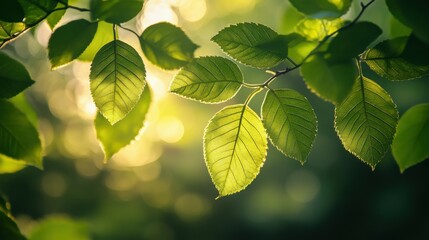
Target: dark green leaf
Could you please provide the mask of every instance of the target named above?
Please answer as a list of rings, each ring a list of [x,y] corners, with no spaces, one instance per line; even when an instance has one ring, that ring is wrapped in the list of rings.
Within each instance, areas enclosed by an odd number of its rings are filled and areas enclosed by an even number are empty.
[[[401,37],[384,41],[378,44],[373,48],[366,52],[364,59],[370,68],[379,75],[390,80],[406,80],[420,77],[429,74],[429,44],[426,44],[418,39],[412,34],[409,38],[405,37]]]
[[[0,100],[0,153],[14,159],[25,161],[27,164],[42,168],[42,154],[41,143],[36,129],[24,114],[20,111],[12,104],[4,100]]]
[[[308,87],[319,96],[338,105],[348,94],[352,88],[356,78],[356,69],[355,64],[351,60],[339,63],[333,63],[326,59],[326,57],[321,54],[316,54],[309,58],[301,67],[301,73]]]
[[[142,9],[144,0],[92,0],[91,3],[91,15],[93,19],[99,19],[111,23],[119,24],[130,20],[136,16]]]
[[[24,11],[21,6],[17,0],[6,0],[1,3],[2,5],[0,8],[0,21],[9,22],[21,22],[24,18]]]
[[[266,95],[262,108],[262,117],[264,125],[267,130],[269,138],[274,146],[287,156],[300,161],[303,165],[310,151],[316,135],[317,129],[317,123],[316,116],[312,107],[307,99],[299,93],[294,90],[288,89],[281,89],[277,90],[269,90]]]
[[[29,235],[28,240],[55,240],[59,239],[64,240],[91,240],[88,226],[85,222],[77,221],[64,217],[59,216],[55,216],[43,220],[40,224],[35,227]]]
[[[81,55],[91,42],[92,41],[97,30],[98,23],[91,23],[85,20],[81,19],[69,23],[57,29],[52,35],[49,41],[48,50],[49,48],[49,58],[51,62],[53,69],[60,67],[72,61]]]
[[[55,27],[65,14],[66,10],[57,10],[49,15],[46,20],[50,28],[53,30]],[[68,2],[68,0],[61,0],[61,2],[59,1],[56,8],[64,8]]]
[[[335,110],[335,128],[345,148],[361,160],[370,165],[372,169],[380,162],[392,143],[396,128],[398,119],[398,114],[396,107],[388,93],[382,88],[374,82],[369,79],[359,77],[354,86],[351,92],[347,97]]]
[[[102,144],[105,155],[106,162],[109,159],[122,148],[130,144],[138,135],[144,124],[145,117],[149,109],[151,101],[151,95],[149,87],[146,87],[143,92],[141,97],[139,101],[133,109],[129,113],[126,118],[123,119],[112,126],[100,113],[98,113],[95,122],[95,126],[97,134],[97,137]]]
[[[54,9],[58,3],[58,1],[56,0],[18,0],[21,5],[24,9],[25,17],[24,23],[28,25],[32,25],[37,23],[48,16],[50,12]]]
[[[207,167],[213,182],[219,192],[219,197],[229,195],[240,191],[247,187],[257,176],[265,160],[267,152],[267,136],[261,120],[255,112],[245,105],[240,104],[226,107],[217,113],[209,122],[205,130],[204,137],[204,153]]]
[[[268,27],[260,24],[250,23],[238,23],[240,24],[230,26],[220,31],[217,35],[212,38],[212,41],[216,42],[222,49],[224,51],[233,58],[244,64],[259,68],[269,68],[275,66],[287,57],[287,45],[277,33]]]
[[[341,0],[337,1],[327,0],[289,0],[291,4],[301,12],[313,18],[335,18],[339,17],[347,12],[351,5],[352,0]]]
[[[19,229],[16,223],[9,217],[7,213],[0,210],[0,239],[9,240],[25,240],[26,238],[21,234]]]
[[[342,61],[350,59],[356,57],[360,54],[363,53],[370,43],[371,44],[383,31],[376,25],[372,23],[368,22],[358,22],[350,27],[342,29],[332,40],[329,45],[327,52],[328,52],[330,58],[337,61]]]
[[[137,52],[129,45],[119,40],[115,40],[102,47],[95,57],[91,66],[90,81],[91,92],[95,103],[101,113],[112,125],[122,119],[132,110],[139,100],[145,85],[145,69],[141,58]]]
[[[194,55],[194,51],[199,47],[191,41],[180,28],[171,24],[166,22],[163,22],[152,25],[145,29],[140,38],[140,43],[145,56],[154,64],[165,69],[176,69],[181,67],[193,59]]]
[[[196,59],[181,69],[172,82],[169,90],[172,92],[188,98],[201,101],[207,103],[216,103],[228,100],[234,96],[240,88],[243,81],[242,73],[236,64],[227,59],[219,57],[202,57]]]
[[[21,92],[34,83],[26,69],[22,64],[6,55],[7,54],[0,53],[0,98],[10,98]]]
[[[392,146],[393,155],[400,168],[401,173],[408,168],[429,158],[429,104],[421,104],[413,107],[404,114],[399,121],[396,134]]]
[[[82,54],[78,57],[79,60],[84,61],[92,61],[99,50],[105,45],[110,42],[114,40],[113,31],[112,33],[113,25],[105,22],[101,20],[98,24],[97,30],[95,35],[92,41]]]
[[[10,38],[16,34],[25,30],[25,24],[23,23],[11,23],[1,22],[0,20],[0,44],[2,44],[4,40],[6,40]]]

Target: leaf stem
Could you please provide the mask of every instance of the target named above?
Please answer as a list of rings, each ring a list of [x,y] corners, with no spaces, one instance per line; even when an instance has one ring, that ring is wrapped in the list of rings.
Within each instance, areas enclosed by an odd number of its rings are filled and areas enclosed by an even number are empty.
[[[137,32],[129,28],[123,26],[119,24],[118,25],[119,27],[134,34],[138,39],[140,36]]]
[[[263,88],[259,87],[256,89],[249,95],[244,103],[245,106],[249,105],[248,104],[255,95],[263,90]]]

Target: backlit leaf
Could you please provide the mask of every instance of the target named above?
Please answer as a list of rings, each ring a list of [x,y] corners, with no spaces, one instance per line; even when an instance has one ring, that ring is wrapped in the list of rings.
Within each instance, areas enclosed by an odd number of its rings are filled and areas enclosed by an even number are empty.
[[[9,0],[1,2],[2,6],[0,8],[0,21],[9,22],[21,22],[24,18],[24,12],[21,6],[17,0]]]
[[[339,0],[335,1],[329,0],[289,0],[292,5],[299,11],[313,18],[335,18],[339,17],[347,12],[351,5],[352,0]]]
[[[176,69],[181,67],[193,59],[194,55],[194,51],[199,47],[191,41],[186,35],[181,28],[178,27],[166,22],[162,22],[150,26],[144,30],[140,38],[140,43],[145,56],[154,64],[165,69]]]
[[[412,166],[413,166],[429,158],[429,104],[421,104],[413,107],[406,112],[404,114],[399,121],[396,134],[392,146],[393,155],[400,168],[401,172]]]
[[[9,23],[0,21],[0,47],[5,45],[7,43],[3,43],[7,40],[13,38],[14,35],[25,30],[25,24],[23,23]]]
[[[113,25],[109,23],[103,22],[105,21],[99,21],[98,24],[97,30],[94,37],[93,37],[92,41],[82,54],[78,57],[79,60],[84,61],[92,61],[99,50],[105,45],[110,42],[114,40],[113,31]]]
[[[280,36],[274,31],[268,27],[260,24],[250,23],[238,23],[240,24],[230,26],[220,31],[217,35],[212,38],[212,41],[216,42],[222,49],[225,52],[233,58],[244,64],[259,68],[269,68],[275,66],[287,57],[287,43],[282,42],[282,37]],[[275,48],[272,47],[274,43]]]
[[[288,89],[280,89],[278,90],[269,90],[266,95],[262,108],[262,117],[265,128],[267,129],[268,135],[272,143],[285,155],[304,163],[310,151],[316,135],[317,129],[317,123],[316,116],[312,107],[307,99],[302,95],[294,90]]]
[[[305,18],[300,21],[295,27],[295,32],[308,39],[306,40],[319,42],[323,40],[327,36],[338,30],[344,23],[342,19],[335,19],[331,20],[321,19],[313,19]]]
[[[119,24],[130,20],[136,16],[142,9],[144,0],[91,0],[91,15],[93,19],[99,19],[111,23]]]
[[[394,136],[398,119],[398,114],[396,107],[391,98],[386,91],[370,79],[359,77],[356,82],[352,90],[345,100],[335,109],[335,128],[345,148],[364,162],[370,165],[372,169],[380,162],[389,148]]]
[[[126,118],[123,119],[112,126],[100,113],[98,113],[95,122],[95,126],[97,134],[97,137],[102,145],[105,155],[106,162],[109,159],[122,148],[128,145],[136,138],[139,133],[139,131],[143,128],[145,117],[149,109],[151,101],[151,95],[149,87],[146,87],[143,92],[139,101],[133,109],[129,113]]]
[[[23,161],[18,160],[11,158],[8,157],[2,154],[0,154],[0,174],[13,173],[14,173],[21,170],[27,166],[27,164]]]
[[[219,197],[229,195],[240,191],[247,187],[257,176],[265,160],[267,151],[267,136],[260,118],[247,106],[240,104],[226,107],[217,113],[210,121],[204,133],[204,151],[206,163],[213,182],[219,192]]]
[[[236,64],[227,59],[219,57],[202,57],[194,60],[179,71],[172,82],[169,90],[174,93],[192,99],[208,103],[215,103],[225,101],[233,97],[240,88],[243,81],[242,73]]]
[[[53,216],[46,219],[42,220],[39,224],[34,227],[29,235],[28,240],[52,240],[56,239],[67,240],[91,240],[88,226],[85,222],[77,221],[70,219],[66,217],[58,216]]]
[[[28,25],[32,25],[37,23],[48,16],[51,11],[57,6],[58,2],[58,0],[18,0],[18,1],[21,5],[23,9],[25,14],[25,18],[24,23]]]
[[[21,92],[25,89],[30,86],[34,83],[26,69],[22,64],[10,57],[5,54],[0,53],[0,98],[10,98]]]
[[[46,19],[48,24],[51,29],[54,29],[55,27],[65,14],[66,10],[65,9],[63,10],[58,10],[50,14]],[[64,8],[66,5],[64,3],[68,4],[68,0],[63,0],[59,1],[56,8]]]
[[[145,84],[145,69],[141,58],[137,52],[130,45],[118,40],[114,40],[103,47],[99,51],[92,62],[90,76],[90,86],[92,95],[95,103],[101,113],[112,125],[125,117],[134,107],[137,103],[144,88]]]

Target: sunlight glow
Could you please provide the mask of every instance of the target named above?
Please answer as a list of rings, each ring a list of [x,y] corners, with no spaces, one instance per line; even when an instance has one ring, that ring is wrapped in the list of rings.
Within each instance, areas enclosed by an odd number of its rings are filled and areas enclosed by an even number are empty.
[[[204,16],[206,13],[207,9],[207,5],[205,0],[186,0],[179,8],[180,15],[187,21],[191,22],[195,22],[201,20]]]
[[[289,196],[294,200],[301,203],[306,203],[312,201],[316,197],[320,190],[320,182],[316,175],[309,171],[305,170],[297,170],[291,174],[286,184],[286,191]]]
[[[177,118],[173,117],[167,117],[159,120],[156,126],[159,138],[168,143],[175,143],[179,141],[183,137],[184,133],[184,126],[182,122],[182,121]]]
[[[143,14],[138,18],[137,24],[137,28],[138,32],[142,32],[142,31],[149,26],[159,22],[169,22],[175,25],[178,23],[178,18],[176,14],[168,3],[164,0],[154,0],[150,1],[146,1],[145,10]]]

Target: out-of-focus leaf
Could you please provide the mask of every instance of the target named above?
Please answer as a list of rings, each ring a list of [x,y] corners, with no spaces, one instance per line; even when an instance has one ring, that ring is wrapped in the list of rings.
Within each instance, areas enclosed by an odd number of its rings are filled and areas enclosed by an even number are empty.
[[[181,69],[172,82],[169,90],[172,92],[187,98],[200,101],[207,103],[215,103],[225,101],[233,97],[240,88],[243,81],[242,73],[236,64],[227,59],[219,57],[202,57],[196,59]]]
[[[39,225],[35,227],[29,235],[28,240],[82,240],[91,240],[88,226],[85,222],[77,221],[70,219],[66,217],[55,216],[46,219],[39,223]]]
[[[8,1],[4,1],[1,3],[0,12],[0,21],[9,22],[20,22],[23,20],[24,16],[24,11],[23,9],[17,0],[6,0]]]
[[[363,58],[370,68],[379,75],[390,80],[405,80],[417,78],[429,74],[429,45],[419,40],[413,35],[407,37],[401,37],[384,41],[378,44],[373,48],[367,51]]]
[[[331,34],[336,31],[343,26],[344,23],[342,19],[335,19],[331,20],[321,19],[313,19],[305,18],[298,23],[295,28],[295,32],[308,39],[306,40],[319,42],[323,40],[327,36]]]
[[[49,41],[48,49],[49,51],[49,58],[53,69],[60,67],[72,61],[80,56],[92,41],[97,30],[98,23],[92,23],[82,19],[71,22],[57,29],[52,35]]]
[[[14,240],[25,240],[26,238],[21,234],[19,229],[16,223],[9,217],[8,213],[5,212],[0,209],[0,239],[9,240],[7,239]]]
[[[310,17],[315,18],[336,18],[341,16],[347,12],[351,5],[352,0],[339,0],[335,1],[329,0],[289,0],[291,4],[301,12]]]
[[[26,116],[12,104],[4,100],[0,100],[0,153],[14,159],[25,161],[27,164],[42,168],[42,154],[41,143],[36,129]]]
[[[45,18],[48,17],[49,13],[57,6],[58,2],[58,0],[18,0],[18,1],[21,5],[23,8],[25,14],[25,18],[24,23],[28,25],[31,25],[35,24]]]
[[[10,158],[2,154],[0,154],[0,174],[10,173],[14,173],[21,170],[27,166],[27,164],[23,161],[18,160]]]
[[[327,60],[323,54],[315,54],[304,63],[301,68],[301,73],[307,86],[320,97],[335,104],[339,104],[348,95],[354,84],[356,77],[356,67],[352,60],[337,63]]]
[[[25,30],[25,24],[23,23],[9,23],[0,21],[0,46],[4,46],[5,43],[3,42],[11,38],[16,34]]]
[[[140,37],[140,43],[145,56],[154,64],[165,69],[176,69],[181,67],[193,59],[194,55],[194,51],[198,48],[198,45],[194,44],[186,35],[181,28],[178,27],[166,22],[162,22],[150,26],[146,28]]]
[[[16,95],[21,92],[34,83],[26,69],[22,64],[10,57],[5,54],[0,53],[0,98],[10,98]]]
[[[118,24],[129,21],[133,18],[142,10],[143,6],[143,0],[91,0],[91,15],[93,19],[98,19],[103,20],[110,23]]]
[[[277,90],[269,90],[266,95],[262,108],[262,117],[265,128],[267,129],[268,135],[273,145],[277,147],[283,154],[304,163],[310,151],[316,135],[317,129],[317,123],[316,116],[312,107],[308,100],[302,95],[295,90],[287,89],[281,89]]]
[[[66,10],[57,10],[49,15],[46,20],[50,28],[53,30],[55,27],[65,14]],[[68,2],[68,0],[59,0],[56,8],[61,8],[65,7]]]
[[[391,144],[394,136],[398,120],[398,114],[396,107],[388,93],[382,88],[374,82],[369,79],[359,77],[356,82],[351,92],[343,102],[335,108],[335,128],[345,148],[361,160],[371,166],[372,170],[380,162]]]
[[[293,7],[288,4],[282,16],[281,22],[280,23],[279,32],[283,34],[289,34],[293,32],[295,28],[295,27],[305,16],[301,13],[296,10],[297,9]]]
[[[99,50],[105,45],[110,42],[114,40],[113,31],[113,25],[109,23],[103,22],[105,21],[99,21],[98,24],[97,30],[94,37],[93,37],[92,41],[82,54],[78,57],[79,60],[84,61],[92,61]]]
[[[209,121],[204,134],[204,151],[206,163],[213,182],[219,192],[219,197],[229,195],[240,191],[247,187],[257,176],[265,160],[267,151],[267,136],[261,120],[249,107],[241,104],[226,107],[220,111]]]
[[[105,162],[109,159],[122,148],[130,144],[137,136],[142,128],[143,128],[145,117],[149,109],[151,101],[151,95],[149,87],[146,87],[143,92],[139,101],[133,109],[129,113],[126,118],[123,119],[112,126],[100,113],[98,113],[95,122],[95,126],[98,138],[103,148],[105,155]]]
[[[392,146],[392,153],[402,172],[411,167],[429,158],[429,104],[420,104],[413,107],[406,112],[404,114],[399,121],[396,134]]]
[[[145,68],[142,60],[138,53],[130,45],[118,40],[114,40],[103,47],[99,51],[92,62],[90,76],[90,85],[91,91],[94,101],[100,112],[112,125],[125,117],[134,107],[137,103],[144,88],[145,84]]]
[[[220,46],[223,51],[224,51],[233,58],[244,64],[259,68],[269,68],[275,66],[287,57],[287,43],[284,42],[282,37],[280,36],[274,31],[268,27],[260,24],[250,23],[238,23],[240,24],[228,26],[211,39]]]

